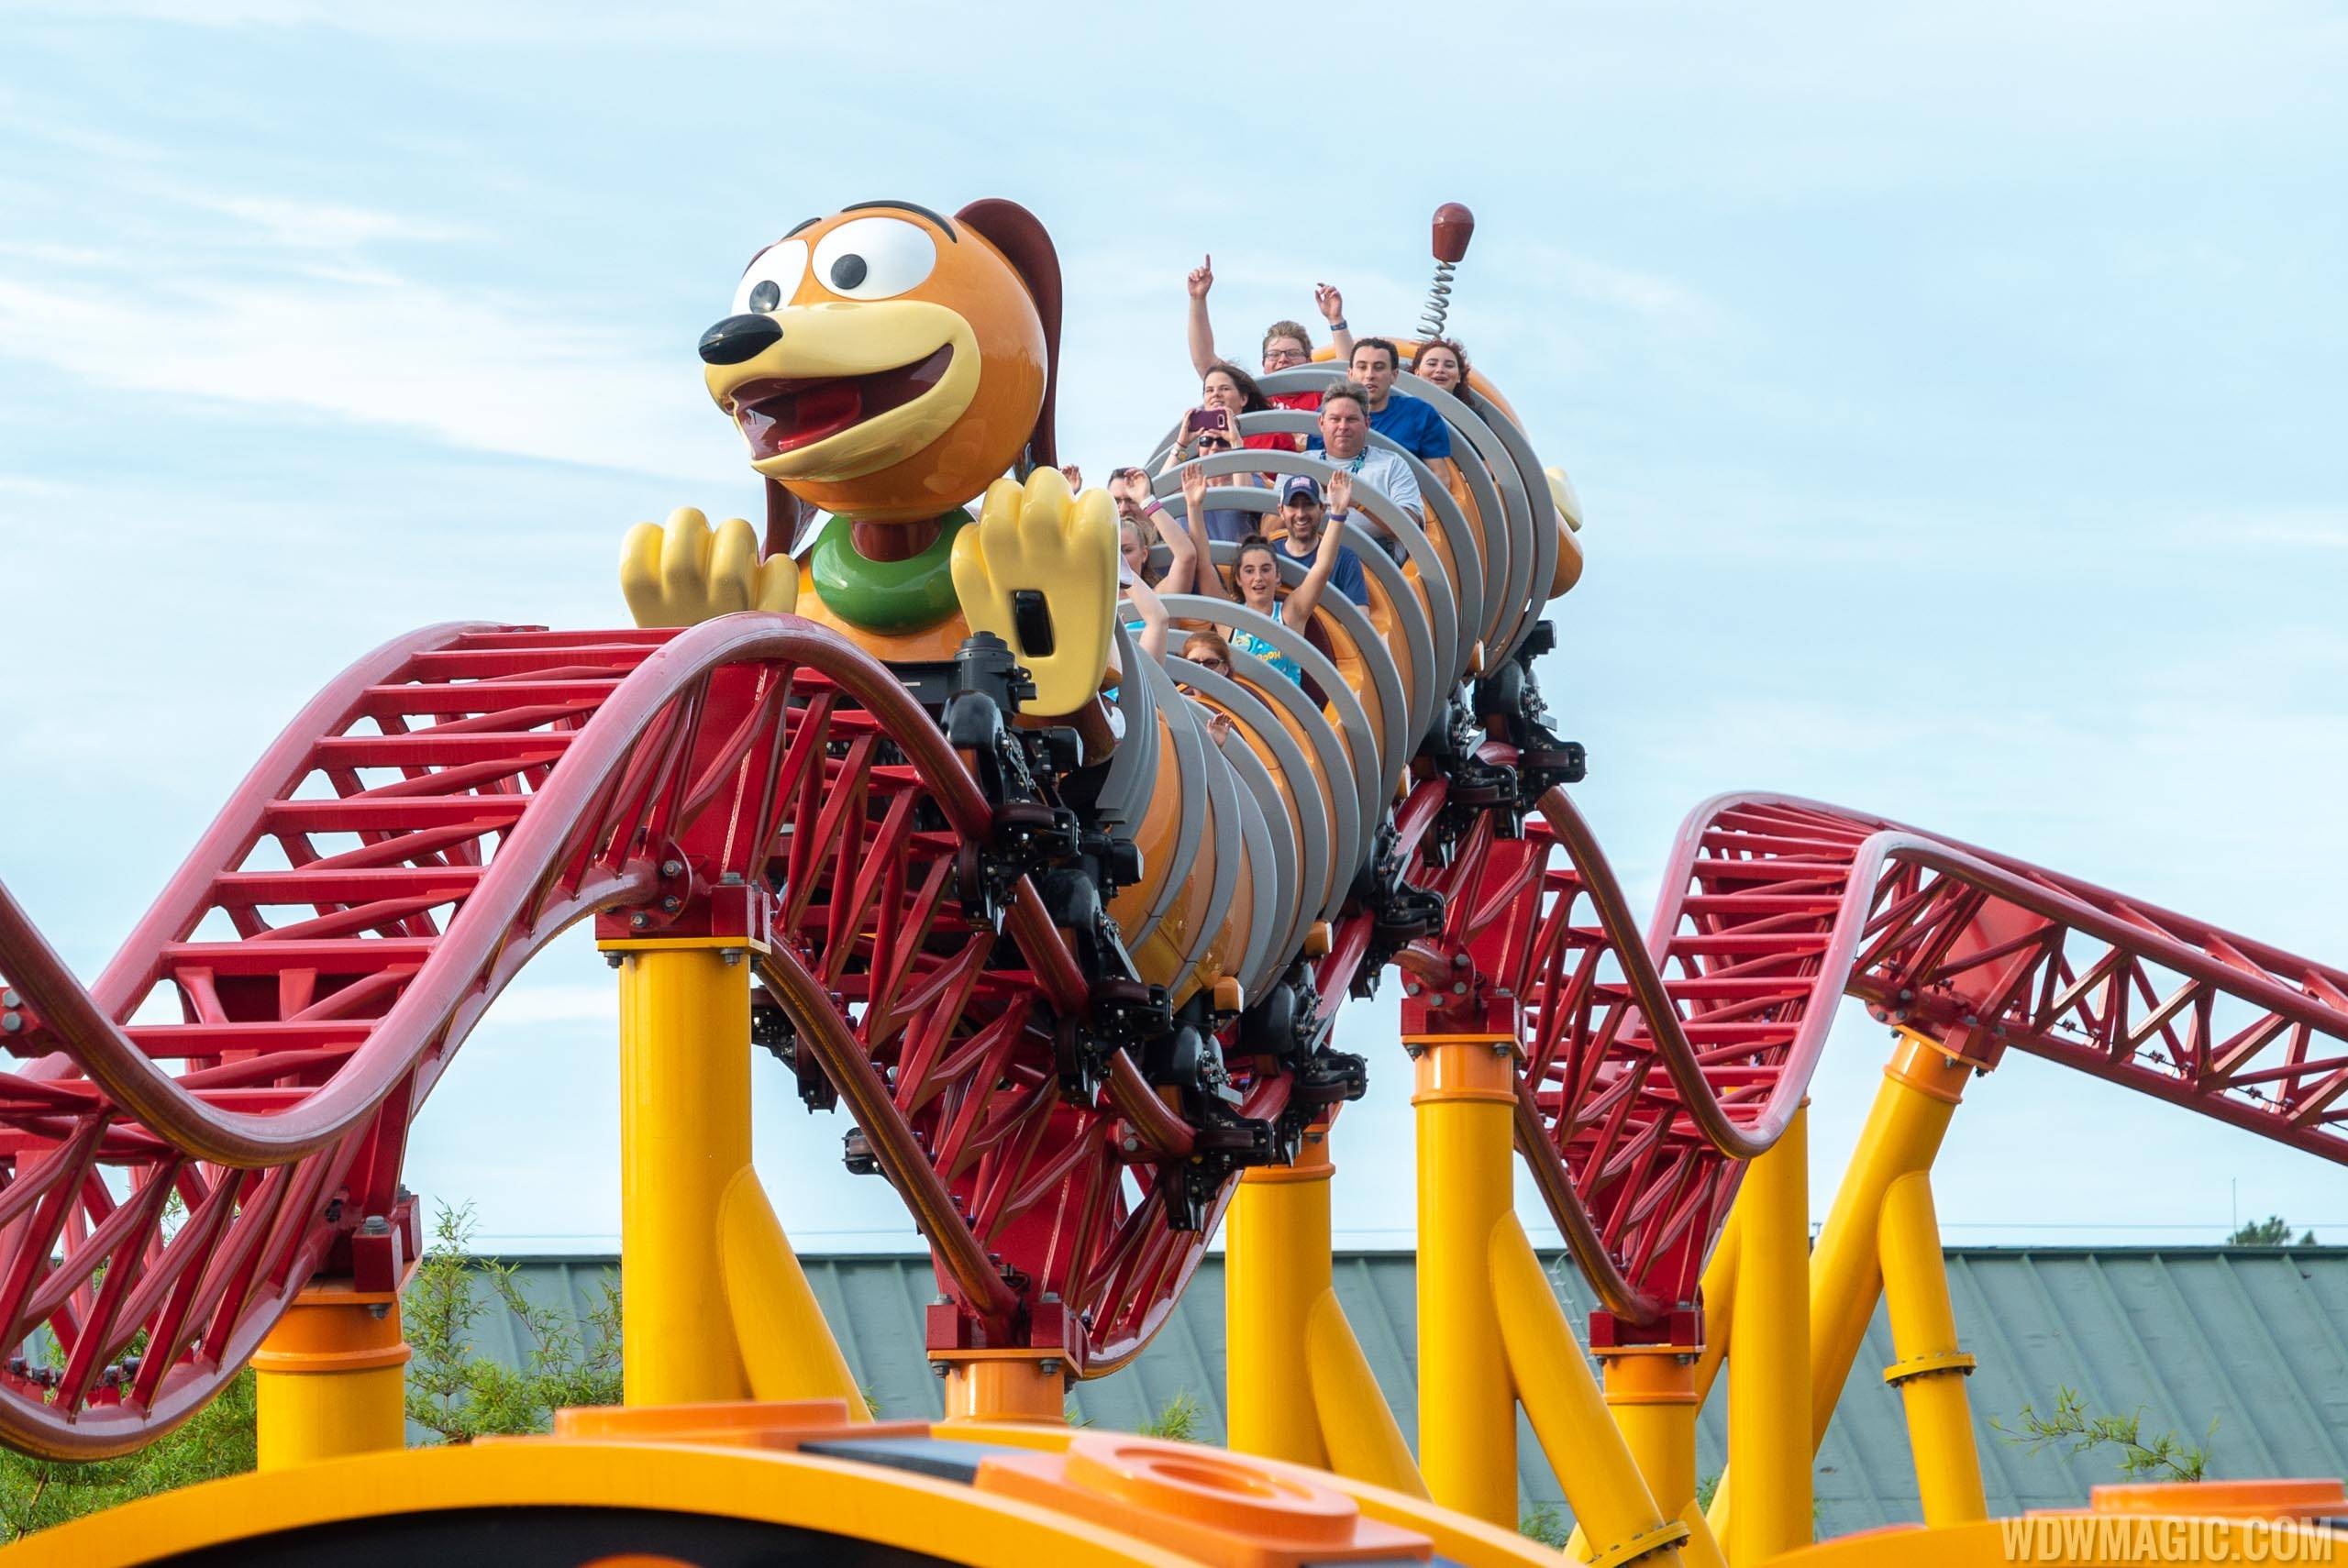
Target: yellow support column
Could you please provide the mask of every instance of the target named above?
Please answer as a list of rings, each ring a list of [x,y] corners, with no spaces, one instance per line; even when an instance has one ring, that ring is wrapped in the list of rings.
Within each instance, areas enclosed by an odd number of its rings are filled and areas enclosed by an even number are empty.
[[[1732,1334],[1737,1267],[1741,1254],[1741,1229],[1733,1203],[1700,1278],[1699,1293],[1703,1313],[1702,1345],[1694,1367],[1694,1390],[1700,1408],[1709,1395],[1724,1359]]]
[[[1929,1528],[1986,1520],[1986,1500],[1965,1380],[1976,1363],[1959,1346],[1948,1292],[1944,1261],[1928,1175],[1916,1171],[1895,1181],[1886,1194],[1879,1229],[1884,1289],[1898,1360],[1883,1375],[1900,1392],[1908,1422],[1924,1520]]]
[[[1306,1347],[1323,1443],[1333,1473],[1423,1499],[1430,1495],[1388,1402],[1332,1289],[1314,1303],[1307,1325]]]
[[[1806,1107],[1798,1109],[1776,1145],[1749,1165],[1738,1196],[1742,1248],[1728,1364],[1730,1388],[1728,1456],[1740,1490],[1724,1544],[1734,1568],[1750,1568],[1811,1541],[1812,1510]]]
[[[1293,1165],[1254,1167],[1244,1173],[1227,1220],[1225,1261],[1228,1443],[1233,1450],[1308,1464],[1414,1496],[1426,1496],[1423,1482],[1334,1291],[1331,1264],[1329,1128],[1322,1123],[1307,1129]]]
[[[749,995],[744,938],[629,939],[603,944],[620,960],[623,1396],[629,1406],[748,1399],[752,1391],[733,1330],[721,1244],[726,1190],[750,1160]]]
[[[754,1170],[745,1164],[727,1183],[721,1199],[719,1250],[734,1334],[752,1398],[764,1402],[835,1398],[847,1406],[851,1420],[869,1420],[869,1409]]]
[[[1258,1166],[1244,1171],[1228,1216],[1224,1260],[1228,1445],[1235,1451],[1324,1468],[1329,1462],[1314,1399],[1306,1341],[1312,1306],[1332,1289],[1329,1156],[1325,1124],[1307,1130],[1295,1163],[1289,1166]]]
[[[1692,1478],[1694,1422],[1723,1364],[1732,1329],[1736,1269],[1741,1247],[1741,1231],[1733,1206],[1721,1229],[1700,1279],[1699,1296],[1702,1309],[1701,1345],[1688,1370],[1689,1400],[1688,1450],[1691,1477],[1689,1491],[1673,1512],[1699,1530],[1684,1550],[1691,1562],[1709,1563],[1719,1559],[1714,1535],[1726,1513],[1707,1514],[1694,1505]],[[1577,1561],[1588,1561],[1589,1548],[1578,1523],[1565,1551]],[[1606,1352],[1600,1351],[1610,1406],[1614,1406],[1615,1375]],[[1666,1490],[1677,1492],[1676,1482],[1666,1487],[1649,1472],[1649,1480],[1660,1497]],[[1616,1419],[1636,1449],[1631,1425],[1623,1425],[1619,1407]]]
[[[1405,1035],[1416,1057],[1415,1107],[1419,1161],[1416,1259],[1419,1370],[1419,1465],[1434,1501],[1512,1529],[1518,1525],[1515,1396],[1494,1301],[1490,1250],[1496,1224],[1512,1218],[1513,1039],[1497,1035]]]
[[[1606,1568],[1628,1562],[1677,1564],[1689,1529],[1678,1521],[1666,1522],[1622,1432],[1617,1428],[1539,1260],[1512,1210],[1500,1215],[1483,1231],[1487,1265],[1505,1366],[1523,1397],[1526,1412],[1592,1551],[1589,1562]],[[1429,1385],[1422,1351],[1422,1407]],[[1422,1222],[1423,1266],[1426,1230]]]
[[[1823,1224],[1811,1263],[1811,1356],[1813,1376],[1811,1435],[1813,1452],[1825,1433],[1882,1290],[1877,1226],[1886,1191],[1900,1176],[1931,1168],[1974,1066],[1939,1042],[1903,1031],[1844,1177]]]
[[[1695,1498],[1698,1398],[1695,1386],[1696,1347],[1639,1344],[1599,1349],[1604,1400],[1661,1513],[1676,1518]]]
[[[266,1471],[404,1445],[404,1369],[408,1358],[395,1292],[361,1292],[330,1283],[305,1288],[251,1359],[257,1373],[258,1468]]]
[[[1962,1055],[1962,1047],[1902,1030],[1859,1140],[1810,1259],[1811,1443],[1812,1454],[1822,1441],[1881,1293],[1877,1227],[1884,1194],[1893,1181],[1909,1172],[1931,1168],[1966,1082],[1979,1064]],[[1733,1531],[1734,1470],[1724,1471],[1708,1515],[1714,1533],[1725,1541]],[[1733,1311],[1736,1298],[1733,1275],[1725,1282],[1733,1288],[1714,1293],[1710,1267],[1706,1278],[1708,1316]],[[1699,1365],[1699,1397],[1708,1395],[1717,1362]],[[1728,1223],[1733,1231],[1743,1208],[1741,1198]]]

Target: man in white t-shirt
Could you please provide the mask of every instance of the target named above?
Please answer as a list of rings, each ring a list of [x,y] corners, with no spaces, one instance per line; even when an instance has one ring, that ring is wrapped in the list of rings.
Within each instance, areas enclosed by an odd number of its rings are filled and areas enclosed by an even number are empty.
[[[1374,487],[1423,526],[1425,513],[1419,484],[1405,459],[1393,450],[1369,446],[1368,392],[1357,383],[1345,381],[1324,392],[1317,420],[1323,448],[1320,455],[1335,467],[1353,472],[1357,481]]]

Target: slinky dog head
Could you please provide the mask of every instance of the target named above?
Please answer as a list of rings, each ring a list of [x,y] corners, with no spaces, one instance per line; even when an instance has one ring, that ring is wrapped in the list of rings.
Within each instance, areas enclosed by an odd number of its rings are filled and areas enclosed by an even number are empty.
[[[700,344],[709,392],[746,436],[755,469],[809,505],[871,523],[928,520],[971,499],[1013,465],[1051,465],[1060,294],[1058,259],[1041,224],[1015,203],[988,199],[965,207],[951,220],[904,202],[868,202],[801,225],[755,258],[740,281],[731,314],[707,330]]]

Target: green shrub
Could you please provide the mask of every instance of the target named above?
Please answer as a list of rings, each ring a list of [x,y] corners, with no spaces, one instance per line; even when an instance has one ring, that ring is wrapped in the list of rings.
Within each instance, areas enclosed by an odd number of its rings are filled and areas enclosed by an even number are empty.
[[[176,1430],[139,1452],[113,1460],[77,1462],[41,1461],[0,1448],[0,1528],[7,1540],[155,1494],[252,1471],[257,1460],[255,1374],[248,1367],[230,1382],[221,1395]]]
[[[445,1443],[463,1443],[485,1434],[536,1433],[550,1430],[553,1409],[570,1406],[615,1405],[621,1402],[621,1300],[617,1284],[607,1275],[601,1283],[601,1298],[582,1320],[563,1309],[531,1303],[518,1288],[515,1265],[471,1256],[467,1250],[475,1224],[472,1206],[441,1207],[436,1216],[434,1243],[422,1258],[403,1298],[403,1325],[414,1355],[406,1371],[406,1417]],[[511,1368],[477,1353],[471,1335],[480,1318],[500,1308],[520,1327],[528,1345],[523,1366]],[[488,1286],[486,1294],[474,1288],[476,1279]]]
[[[2018,1413],[2019,1430],[2009,1428],[1993,1416],[1988,1424],[2009,1441],[2026,1445],[2033,1455],[2051,1444],[2062,1444],[2074,1455],[2102,1446],[2116,1449],[2121,1474],[2127,1478],[2197,1482],[2203,1479],[2210,1457],[2206,1447],[2186,1443],[2174,1430],[2148,1440],[2141,1432],[2143,1408],[2125,1417],[2090,1415],[2080,1394],[2067,1386],[2057,1386],[2054,1413],[2043,1417],[2028,1403]],[[2218,1423],[2213,1419],[2204,1441],[2214,1436]]]

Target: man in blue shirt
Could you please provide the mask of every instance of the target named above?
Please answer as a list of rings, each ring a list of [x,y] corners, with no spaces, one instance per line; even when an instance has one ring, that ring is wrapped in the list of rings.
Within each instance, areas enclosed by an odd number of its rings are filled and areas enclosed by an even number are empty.
[[[1453,450],[1449,427],[1430,403],[1417,397],[1392,392],[1398,368],[1398,350],[1390,339],[1366,337],[1356,341],[1349,367],[1352,381],[1365,389],[1368,395],[1367,409],[1370,429],[1390,439],[1423,462],[1450,457]],[[1308,440],[1308,450],[1323,445],[1318,439]]]
[[[1279,516],[1287,531],[1280,547],[1289,557],[1310,562],[1316,556],[1323,528],[1330,523],[1344,521],[1346,512],[1326,513],[1318,483],[1310,476],[1295,475],[1282,480]],[[1340,545],[1329,582],[1357,606],[1369,606],[1365,570],[1358,557],[1349,546]],[[1351,475],[1341,470],[1331,479],[1333,498],[1349,504],[1351,498]]]

